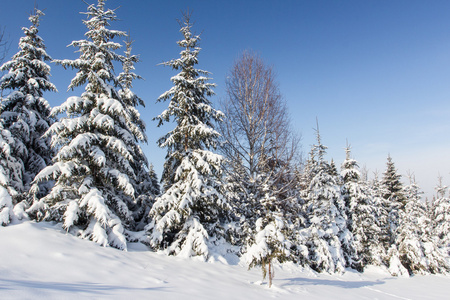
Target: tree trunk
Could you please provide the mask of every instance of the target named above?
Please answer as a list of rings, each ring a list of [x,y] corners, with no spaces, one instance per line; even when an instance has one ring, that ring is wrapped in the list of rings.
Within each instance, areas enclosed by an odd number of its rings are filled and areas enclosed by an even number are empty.
[[[268,272],[269,278],[269,288],[271,288],[272,284],[272,279],[274,278],[274,274],[272,264],[272,260],[269,258],[268,266],[269,270],[269,274]]]

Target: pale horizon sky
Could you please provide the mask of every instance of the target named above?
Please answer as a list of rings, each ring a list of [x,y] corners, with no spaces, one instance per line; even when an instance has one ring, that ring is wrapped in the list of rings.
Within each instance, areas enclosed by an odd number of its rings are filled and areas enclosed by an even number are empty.
[[[186,8],[193,10],[194,30],[202,36],[198,68],[212,72],[212,82],[217,84],[216,95],[211,99],[217,108],[219,99],[225,97],[225,79],[235,59],[246,49],[254,50],[275,69],[281,92],[287,101],[294,129],[302,135],[302,150],[306,155],[315,140],[314,128],[318,117],[323,144],[328,147],[328,159],[333,158],[338,168],[345,157],[346,139],[352,146],[352,157],[372,172],[378,170],[380,177],[386,166],[386,157],[390,154],[400,174],[404,176],[410,170],[427,197],[432,198],[439,173],[444,178],[444,184],[450,185],[450,141],[448,135],[450,128],[450,1],[383,0],[351,1],[264,1],[204,1],[172,1],[108,0],[105,7],[115,9],[120,20],[111,24],[112,29],[130,31],[134,44],[133,52],[140,55],[141,62],[136,65],[136,72],[146,80],[134,83],[134,92],[144,99],[147,107],[138,109],[147,125],[148,144],[142,147],[160,177],[166,150],[156,147],[156,140],[170,129],[166,126],[158,128],[152,119],[167,107],[167,103],[155,103],[158,97],[172,86],[170,79],[176,72],[156,64],[179,57],[180,49],[175,42],[181,38],[177,21]],[[6,60],[16,53],[19,39],[23,34],[21,27],[29,27],[28,15],[36,4],[46,15],[42,17],[39,35],[44,39],[49,55],[56,59],[73,59],[79,57],[74,48],[66,47],[71,41],[83,39],[86,28],[82,23],[87,6],[82,0],[18,0],[4,2],[0,14],[0,26],[4,28],[12,44]],[[44,95],[53,107],[59,105],[69,96],[81,94],[82,90],[65,92],[75,72],[50,63],[52,70],[52,81],[60,92]]]

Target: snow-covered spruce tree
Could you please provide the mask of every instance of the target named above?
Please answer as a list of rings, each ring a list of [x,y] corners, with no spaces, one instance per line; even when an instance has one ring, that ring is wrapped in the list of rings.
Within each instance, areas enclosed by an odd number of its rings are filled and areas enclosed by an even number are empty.
[[[283,216],[282,213],[276,213],[267,208],[268,214],[260,218],[256,222],[256,234],[254,243],[247,249],[245,256],[248,262],[249,269],[256,266],[261,266],[263,274],[263,281],[268,274],[269,282],[269,287],[271,287],[274,276],[273,263],[275,259],[279,262],[283,262],[288,260],[292,260],[290,248],[292,246],[290,241],[286,237],[289,233],[289,229]],[[273,202],[275,199],[264,199],[268,202]]]
[[[22,161],[18,160],[13,154],[14,145],[15,141],[10,132],[3,128],[3,120],[0,120],[0,224],[4,226],[9,224],[15,216],[13,204],[13,198],[18,194],[17,190],[21,190],[23,188],[22,175],[23,166]]]
[[[398,250],[398,257],[391,257],[389,261],[395,265],[390,265],[390,270],[396,270],[400,268],[394,263],[399,263],[408,270],[409,274],[428,274],[445,273],[449,271],[450,267],[445,257],[440,250],[433,239],[431,227],[431,221],[428,217],[425,205],[421,200],[421,193],[413,177],[410,175],[410,184],[404,188],[406,203],[404,209],[399,212],[400,221],[396,238],[396,247]]]
[[[32,25],[28,28],[22,28],[25,36],[20,39],[18,52],[7,62],[0,67],[0,71],[8,71],[0,80],[0,88],[2,95],[6,91],[11,92],[2,100],[0,110],[0,117],[3,129],[10,132],[12,136],[5,138],[10,135],[6,133],[4,141],[9,140],[8,144],[11,149],[3,151],[13,157],[15,170],[6,171],[4,175],[11,176],[8,180],[16,192],[13,196],[13,205],[25,199],[35,175],[51,162],[53,153],[50,147],[50,138],[42,137],[54,120],[50,115],[50,107],[43,95],[45,91],[56,91],[55,86],[49,81],[50,73],[50,67],[44,62],[52,59],[47,53],[44,42],[38,34],[39,18],[45,14],[36,8],[29,18]],[[47,192],[50,186],[44,184],[41,188],[41,196]],[[20,205],[25,208],[25,202]]]
[[[360,178],[360,174],[357,161],[351,158],[350,147],[346,147],[346,158],[341,167],[341,176],[343,181],[342,192],[346,206],[347,222],[348,228],[352,234],[353,239],[351,244],[352,248],[348,249],[343,248],[351,258],[351,267],[356,269],[361,272],[367,264],[377,264],[377,261],[372,258],[372,252],[379,242],[380,230],[376,217],[376,212],[371,200],[371,196],[366,184]]]
[[[388,207],[385,209],[389,212],[388,219],[388,229],[389,243],[393,244],[396,238],[396,231],[399,224],[399,212],[404,209],[406,203],[406,199],[403,192],[403,185],[401,181],[401,175],[396,173],[397,171],[390,155],[388,155],[386,167],[386,171],[383,173],[383,177],[381,183],[381,189],[382,195],[385,200]]]
[[[262,198],[257,199],[261,206],[258,218],[255,223],[255,228],[252,228],[253,236],[249,238],[249,243],[243,258],[247,261],[249,268],[261,265],[263,273],[263,280],[268,274],[269,284],[270,288],[274,277],[273,261],[281,262],[297,260],[298,253],[297,249],[292,242],[294,239],[294,217],[293,212],[296,217],[299,213],[296,206],[296,198],[291,195],[292,191],[286,191],[283,193],[279,193],[287,183],[283,181],[294,181],[289,177],[290,173],[285,173],[286,178],[276,178],[280,181],[273,180],[277,177],[273,177],[265,173],[278,172],[284,162],[264,159],[261,161],[271,161],[271,164],[259,167],[261,190]],[[302,245],[298,245],[299,250]]]
[[[349,238],[345,238],[351,234],[347,228],[344,202],[342,198],[336,176],[330,174],[330,165],[326,162],[324,157],[326,148],[321,142],[319,131],[317,129],[317,144],[313,148],[316,158],[317,163],[313,172],[314,176],[308,188],[306,196],[306,211],[309,223],[307,244],[309,252],[309,262],[311,267],[315,270],[321,272],[323,271],[332,273],[337,272],[343,272],[346,266],[346,262],[341,241],[350,240]]]
[[[433,205],[433,229],[439,245],[449,256],[450,254],[450,198],[447,194],[448,187],[442,184],[442,177],[439,177],[438,184],[435,189],[436,189],[436,196]]]
[[[137,205],[132,208],[134,212],[134,218],[137,223],[136,229],[141,230],[148,224],[148,215],[154,201],[155,197],[159,195],[159,186],[153,166],[149,167],[146,157],[138,143],[141,142],[147,142],[147,137],[145,133],[145,124],[141,118],[136,106],[140,105],[145,106],[144,101],[132,91],[132,86],[133,80],[143,78],[133,72],[135,63],[139,62],[139,56],[131,54],[133,42],[129,36],[125,42],[126,48],[125,55],[121,57],[123,72],[119,74],[118,79],[122,87],[118,92],[123,102],[125,108],[129,113],[129,117],[125,120],[127,125],[134,137],[135,143],[130,145],[134,154],[133,159],[130,164],[133,169],[135,176],[130,178],[136,193],[137,199]]]
[[[49,128],[48,134],[52,136],[52,146],[58,150],[53,165],[46,168],[37,175],[35,183],[48,180],[55,180],[55,185],[47,196],[36,201],[30,209],[36,211],[39,219],[63,221],[63,227],[69,231],[72,227],[83,238],[90,239],[104,246],[109,245],[126,251],[127,246],[124,231],[133,227],[133,218],[130,208],[136,204],[134,199],[135,191],[133,185],[136,175],[133,166],[136,157],[140,158],[135,142],[141,138],[135,134],[141,132],[138,126],[132,127],[134,111],[115,89],[120,84],[113,71],[113,61],[120,61],[120,56],[114,52],[121,46],[112,40],[116,37],[125,36],[125,32],[109,29],[109,22],[117,19],[114,10],[105,9],[105,0],[99,0],[97,5],[90,5],[85,14],[89,17],[83,21],[88,30],[85,35],[88,39],[71,42],[71,46],[79,48],[80,58],[73,60],[59,60],[55,63],[78,70],[68,89],[85,85],[85,90],[80,97],[70,97],[60,106],[52,109],[52,115],[67,114]]]
[[[198,45],[200,37],[192,33],[192,26],[190,13],[183,13],[183,20],[179,22],[183,39],[177,42],[182,49],[180,58],[169,61],[163,64],[181,72],[170,79],[174,85],[171,89],[160,96],[158,101],[170,100],[168,108],[156,118],[160,126],[172,119],[176,124],[175,128],[157,141],[160,147],[168,149],[162,180],[164,184],[164,192],[157,199],[150,212],[150,216],[153,221],[148,227],[149,232],[150,244],[154,249],[165,249],[167,254],[187,257],[198,256],[207,259],[210,254],[209,246],[223,234],[221,224],[226,214],[227,205],[222,196],[220,178],[222,171],[222,157],[211,151],[216,148],[219,135],[213,128],[213,121],[221,121],[223,114],[213,108],[207,97],[214,94],[212,88],[214,84],[208,82],[208,72],[196,69],[200,49]]]
[[[382,193],[382,185],[377,172],[374,172],[374,176],[372,180],[366,183],[367,188],[369,192],[371,205],[373,210],[375,221],[372,225],[372,232],[374,235],[370,244],[370,250],[371,260],[369,263],[373,265],[389,265],[387,252],[391,244],[390,239],[388,201],[383,198]]]

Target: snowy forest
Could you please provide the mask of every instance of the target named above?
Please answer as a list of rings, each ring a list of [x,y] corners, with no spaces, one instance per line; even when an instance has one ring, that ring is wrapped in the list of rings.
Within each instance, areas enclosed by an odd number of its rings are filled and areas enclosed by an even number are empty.
[[[85,38],[75,37],[70,46],[80,55],[76,60],[52,59],[37,28],[45,13],[35,8],[19,42],[19,51],[9,60],[5,57],[2,63],[0,121],[0,223],[4,226],[19,220],[58,222],[68,233],[125,251],[129,242],[143,242],[150,250],[181,257],[197,257],[206,261],[216,253],[234,253],[250,268],[261,267],[265,278],[273,279],[273,263],[292,262],[318,272],[343,273],[348,268],[363,272],[366,266],[385,266],[393,276],[407,276],[415,274],[447,274],[450,270],[450,196],[441,179],[437,180],[435,197],[425,200],[413,174],[404,179],[397,171],[393,159],[388,154],[384,173],[371,175],[353,158],[350,144],[346,149],[346,159],[340,163],[325,160],[326,149],[316,124],[316,142],[305,156],[301,154],[300,139],[290,125],[288,108],[279,88],[274,71],[255,51],[245,50],[230,68],[226,83],[226,97],[213,108],[214,84],[208,71],[196,68],[200,55],[200,36],[195,33],[192,13],[185,10],[180,21],[180,39],[175,41],[181,54],[161,64],[174,70],[172,87],[157,99],[143,99],[133,92],[133,82],[142,78],[134,72],[140,56],[132,52],[133,40],[126,32],[113,29],[117,11],[106,7],[106,0],[99,0],[84,12]],[[156,101],[166,103],[168,107],[156,117],[156,126],[167,127],[167,133],[158,140],[159,147],[167,150],[162,174],[158,176],[141,147],[147,140],[148,120],[143,120],[139,113],[139,106],[151,105]],[[50,107],[44,93],[66,88],[52,85],[50,64],[77,71],[68,89],[85,88],[81,95],[67,98],[60,106]]]

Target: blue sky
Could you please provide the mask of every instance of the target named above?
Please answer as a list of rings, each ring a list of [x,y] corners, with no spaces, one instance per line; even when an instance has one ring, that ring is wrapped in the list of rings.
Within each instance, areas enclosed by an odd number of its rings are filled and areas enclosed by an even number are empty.
[[[225,96],[224,89],[225,78],[234,61],[244,49],[253,49],[276,71],[281,91],[287,101],[294,129],[302,135],[303,152],[307,153],[315,140],[313,129],[318,118],[323,142],[328,148],[328,158],[333,158],[339,167],[345,156],[344,149],[347,139],[352,146],[352,156],[371,171],[384,172],[387,154],[391,155],[400,173],[405,176],[408,170],[414,173],[419,184],[429,197],[433,194],[438,174],[444,177],[444,183],[450,184],[450,117],[450,1],[377,1],[373,0],[359,1],[235,1],[180,1],[109,0],[106,4],[108,8],[115,8],[119,21],[111,24],[113,29],[130,31],[134,44],[134,54],[140,54],[141,62],[136,65],[136,70],[146,81],[136,82],[134,91],[146,101],[146,108],[139,109],[147,125],[148,144],[143,148],[160,175],[166,150],[156,147],[156,140],[170,129],[166,126],[158,128],[152,118],[161,112],[168,104],[156,102],[157,97],[171,87],[170,77],[176,74],[170,69],[156,64],[178,57],[180,50],[175,42],[181,38],[176,20],[187,7],[193,10],[194,30],[202,36],[199,68],[212,72],[213,82],[217,84],[214,103]],[[49,54],[56,59],[73,59],[78,57],[73,48],[66,47],[73,40],[83,39],[86,29],[82,22],[87,5],[80,0],[41,0],[36,2],[46,15],[41,19],[40,36],[44,39]],[[34,6],[35,0],[19,0],[3,2],[0,14],[0,26],[4,27],[12,43],[8,58],[17,51],[17,43],[22,34],[21,27],[30,25],[27,18]],[[81,90],[65,92],[75,72],[52,65],[52,81],[57,87],[60,93],[45,95],[52,106],[60,105],[68,96],[81,94]]]

